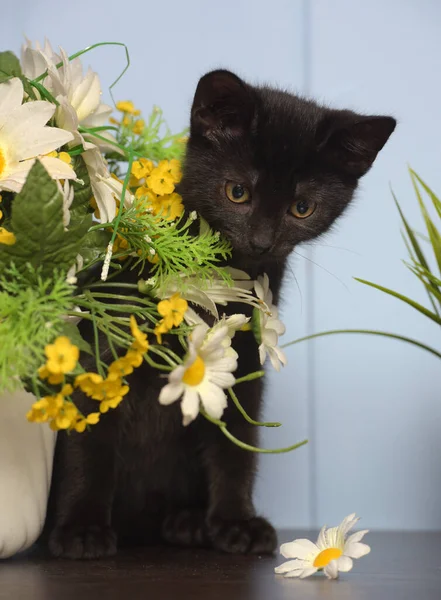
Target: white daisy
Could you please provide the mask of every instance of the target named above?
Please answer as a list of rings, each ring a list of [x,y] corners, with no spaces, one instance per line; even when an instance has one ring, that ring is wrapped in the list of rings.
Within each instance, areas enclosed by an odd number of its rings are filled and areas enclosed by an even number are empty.
[[[183,363],[174,369],[169,376],[169,383],[162,388],[159,397],[159,402],[164,405],[171,404],[182,397],[181,408],[183,415],[183,424],[188,425],[198,416],[201,403],[208,415],[216,419],[220,419],[227,404],[227,400],[224,390],[234,385],[235,379],[232,373],[237,367],[237,358],[232,356],[227,356],[223,345],[225,337],[228,337],[228,327],[224,325],[218,329],[208,338],[207,333],[208,328],[204,323],[196,326],[190,336],[187,356]]]
[[[206,339],[209,340],[221,327],[227,327],[228,335],[225,335],[221,343],[225,351],[225,355],[238,359],[238,354],[231,346],[233,338],[236,332],[242,329],[251,319],[242,314],[234,314],[229,316],[223,315],[221,319],[210,329],[207,324],[199,314],[195,312],[192,308],[188,307],[184,315],[185,320],[190,326],[203,325],[206,329]]]
[[[72,134],[59,128],[45,126],[55,112],[55,105],[45,101],[35,101],[22,104],[24,92],[22,81],[17,77],[0,84],[0,189],[15,192],[20,191],[37,156],[53,179],[75,179],[75,173],[70,166],[58,158],[43,156],[59,148],[73,139]]]
[[[361,558],[370,552],[370,546],[360,542],[368,530],[359,531],[347,537],[348,532],[354,527],[359,520],[354,513],[345,518],[338,527],[327,529],[323,527],[315,544],[307,539],[298,539],[282,545],[279,552],[286,558],[291,559],[275,569],[276,573],[283,574],[287,577],[293,577],[305,578],[322,569],[330,580],[338,577],[339,572],[349,572],[353,566],[353,559]]]
[[[285,325],[278,318],[278,310],[276,306],[272,304],[273,297],[269,285],[269,279],[266,273],[262,276],[259,276],[254,283],[255,292],[261,304],[258,311],[255,312],[256,317],[254,321],[256,338],[258,338],[260,361],[263,366],[268,354],[274,368],[279,372],[281,365],[286,365],[287,361],[285,354],[278,346],[278,336],[285,334]]]

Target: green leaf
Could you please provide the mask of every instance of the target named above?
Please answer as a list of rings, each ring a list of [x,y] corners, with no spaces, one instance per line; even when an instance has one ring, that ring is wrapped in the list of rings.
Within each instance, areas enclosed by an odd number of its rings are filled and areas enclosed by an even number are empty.
[[[431,199],[434,206],[437,211],[439,217],[441,217],[441,201],[429,187],[421,178],[416,172],[411,169],[409,169],[411,176],[415,178],[420,184],[429,196]]]
[[[83,339],[77,325],[71,322],[64,322],[62,328],[60,335],[67,336],[73,344],[77,346],[80,350],[89,354],[93,355],[92,349],[90,345],[87,341]]]
[[[107,247],[112,235],[110,231],[102,230],[96,230],[94,231],[90,231],[84,238],[81,245],[80,253],[84,260],[85,265],[87,265],[98,260],[103,257],[106,251]]]
[[[71,222],[75,222],[88,214],[93,212],[93,208],[91,207],[90,200],[93,194],[90,183],[90,179],[86,165],[82,157],[80,156],[74,157],[72,166],[78,178],[82,182],[73,182],[72,186],[74,190],[74,199],[70,208]]]
[[[421,313],[435,322],[439,325],[441,325],[441,318],[437,314],[433,313],[429,310],[423,306],[409,298],[399,293],[379,285],[359,278],[355,278],[355,280],[379,290],[400,300],[411,306],[417,310]]]
[[[421,195],[416,178],[413,171],[410,171],[412,183],[420,206],[420,209],[424,219],[430,240],[440,273],[441,273],[441,237],[428,212]],[[424,267],[428,269],[428,265],[423,265]]]
[[[19,60],[12,51],[5,51],[0,53],[0,82],[4,82],[12,77],[22,77],[22,72]]]
[[[12,212],[9,226],[16,236],[16,243],[11,246],[6,246],[0,249],[0,271],[8,264],[13,262],[20,272],[24,272],[29,264],[34,269],[40,268],[40,275],[49,277],[55,270],[66,271],[74,262],[91,222],[91,215],[65,232],[63,221],[63,200],[56,183],[51,178],[41,163],[37,160],[29,173],[23,189],[16,197],[12,203]]]
[[[398,201],[393,191],[392,190],[392,195],[394,199],[396,205],[405,228],[408,238],[417,258],[422,266],[427,270],[430,270],[428,263],[422,250],[418,242],[414,232],[408,223],[406,219]],[[429,298],[433,308],[438,315],[438,311],[436,306],[431,295],[429,293]],[[415,257],[413,256],[409,246],[407,242],[405,242],[410,256],[415,261]],[[436,288],[435,291],[439,291]]]

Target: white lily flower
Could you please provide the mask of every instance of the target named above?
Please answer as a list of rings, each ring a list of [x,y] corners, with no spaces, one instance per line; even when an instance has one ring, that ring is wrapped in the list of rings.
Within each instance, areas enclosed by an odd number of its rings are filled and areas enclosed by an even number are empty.
[[[370,547],[361,541],[368,530],[359,531],[347,537],[348,532],[354,527],[359,520],[354,513],[345,518],[338,527],[327,529],[323,527],[319,535],[316,544],[307,539],[299,539],[281,545],[280,551],[282,555],[290,560],[276,568],[275,572],[286,577],[298,577],[303,579],[322,569],[329,579],[334,579],[338,577],[339,572],[349,572],[353,566],[353,559],[358,559],[370,552]]]
[[[169,296],[178,291],[184,299],[197,305],[205,309],[218,319],[219,315],[216,304],[225,306],[230,302],[244,303],[260,309],[261,304],[252,293],[253,283],[245,272],[231,268],[224,269],[231,274],[233,281],[232,287],[222,279],[218,278],[208,281],[201,281],[200,277],[196,276],[185,276],[185,289],[181,290],[181,286],[176,283],[169,282],[167,288],[163,288],[156,290],[157,297],[162,299]]]
[[[37,77],[47,71],[47,76],[42,83],[56,98],[59,104],[55,117],[58,126],[63,127],[70,123],[69,131],[78,131],[79,126],[90,128],[99,127],[107,124],[109,116],[112,112],[112,107],[101,102],[101,85],[98,75],[89,68],[84,76],[80,58],[70,61],[66,52],[60,47],[60,55],[56,54],[47,40],[43,49],[37,44],[34,50],[30,41],[22,49],[22,68],[25,75],[33,78]],[[103,150],[118,150],[112,142],[116,141],[113,135],[107,132],[100,132],[100,136],[108,139],[110,144],[94,136],[84,136]],[[72,118],[71,109],[75,111],[77,120],[76,127]],[[56,65],[62,61],[63,66],[58,69]]]
[[[114,218],[116,214],[116,200],[122,201],[122,194],[123,184],[119,181],[110,175],[105,164],[104,159],[100,152],[97,148],[92,148],[83,153],[82,156],[86,164],[90,178],[91,187],[100,213],[100,221],[103,223],[111,222]],[[133,195],[127,190],[123,201],[126,207],[131,205],[134,199]]]
[[[45,126],[55,112],[55,105],[45,101],[35,101],[22,104],[24,94],[23,85],[19,78],[13,78],[0,84],[0,189],[19,193],[37,156],[53,179],[73,179],[77,176],[71,167],[58,158],[43,156],[59,148],[73,139],[72,134],[59,128]]]
[[[260,362],[263,366],[268,353],[271,362],[276,371],[279,371],[281,367],[287,364],[287,360],[285,354],[277,345],[279,336],[285,334],[285,325],[278,318],[278,310],[276,306],[272,304],[273,297],[269,285],[269,279],[266,273],[262,276],[258,276],[257,280],[254,284],[255,293],[260,301],[261,305],[257,314],[259,319],[257,336],[260,342],[259,349]]]
[[[74,188],[70,185],[68,180],[65,180],[63,186],[59,181],[57,183],[59,190],[62,195],[63,199],[63,224],[66,229],[70,222],[71,215],[70,214],[70,207],[73,201],[74,197]]]
[[[225,355],[224,340],[228,335],[228,328],[225,324],[210,336],[207,335],[208,326],[200,324],[195,327],[189,338],[188,354],[182,365],[177,366],[169,375],[169,383],[162,388],[159,397],[159,402],[163,405],[169,405],[182,397],[181,406],[183,417],[183,424],[188,425],[198,416],[201,404],[208,415],[215,419],[219,419],[227,405],[227,400],[224,389],[233,386],[235,381],[233,372],[237,367],[237,361],[235,357]]]

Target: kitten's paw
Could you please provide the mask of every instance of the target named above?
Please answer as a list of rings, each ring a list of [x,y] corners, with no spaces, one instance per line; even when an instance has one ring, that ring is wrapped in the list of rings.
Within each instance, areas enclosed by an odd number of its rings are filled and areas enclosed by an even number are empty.
[[[58,527],[53,530],[49,537],[49,550],[54,557],[60,557],[74,559],[94,559],[111,556],[117,553],[117,538],[115,533],[112,528],[108,526],[92,525],[86,526],[74,526]]]
[[[224,552],[238,554],[272,554],[276,548],[277,544],[277,538],[275,530],[269,522],[260,517],[256,517],[246,520],[226,520],[214,517],[209,520],[208,527],[208,534],[213,547]]]
[[[162,527],[162,536],[163,540],[172,545],[185,546],[202,546],[207,545],[207,541],[205,531],[205,514],[201,511],[182,510],[168,515],[164,520]]]

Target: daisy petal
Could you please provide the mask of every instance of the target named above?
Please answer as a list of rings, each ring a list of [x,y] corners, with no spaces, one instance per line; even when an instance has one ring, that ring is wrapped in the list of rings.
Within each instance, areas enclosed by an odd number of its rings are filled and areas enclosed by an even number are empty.
[[[368,530],[361,530],[359,531],[354,533],[347,538],[345,546],[352,543],[359,542],[363,539],[363,537],[370,531]]]
[[[161,390],[159,396],[159,400],[160,404],[164,405],[168,405],[172,403],[178,399],[183,394],[184,390],[184,386],[181,384],[173,384],[171,383],[164,386]]]
[[[275,568],[275,573],[279,574],[283,574],[295,570],[301,570],[310,565],[303,560],[293,559],[295,560],[290,560]]]
[[[314,567],[310,567],[303,570],[304,571],[300,574],[299,578],[302,579],[306,578],[312,575],[317,572],[318,569]]]
[[[216,385],[208,383],[199,388],[199,392],[203,404],[207,414],[213,418],[218,419],[222,416],[223,412],[227,405],[227,399],[225,393]]]
[[[345,537],[349,530],[353,528],[359,520],[359,519],[354,512],[352,514],[346,517],[338,527],[339,533]]]
[[[183,399],[181,403],[181,408],[183,416],[183,425],[185,426],[194,420],[198,416],[200,403],[199,400],[199,396],[196,390],[187,388],[184,393]]]
[[[292,542],[286,543],[281,545],[280,550],[281,554],[286,558],[293,558],[304,559],[310,555],[314,555],[318,554],[319,550],[316,544],[311,541],[307,539],[297,539]]]
[[[324,568],[324,572],[328,579],[337,579],[338,577],[338,570],[337,561],[333,560]]]
[[[362,557],[368,554],[371,549],[368,545],[363,543],[355,542],[356,543],[346,544],[345,549],[345,553],[348,557],[357,559]]]
[[[353,562],[351,558],[347,556],[343,555],[337,559],[337,565],[338,571],[344,572],[348,572],[352,569],[353,565]]]
[[[57,158],[53,157],[44,157],[44,156],[39,159],[53,179],[75,179],[76,177],[75,171],[67,164],[63,161]]]

